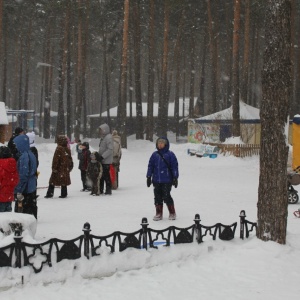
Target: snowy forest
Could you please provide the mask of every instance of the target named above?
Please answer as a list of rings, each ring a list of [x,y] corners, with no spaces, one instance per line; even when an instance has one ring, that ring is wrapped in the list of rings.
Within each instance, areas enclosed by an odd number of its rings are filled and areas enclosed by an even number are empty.
[[[154,133],[165,134],[168,130],[168,103],[174,103],[174,122],[179,126],[179,97],[189,101],[189,118],[206,115],[228,107],[241,100],[260,109],[262,94],[262,74],[265,37],[265,17],[266,1],[246,0],[130,0],[64,0],[60,1],[36,0],[0,0],[0,29],[1,53],[0,86],[1,98],[9,109],[33,109],[40,117],[36,130],[46,139],[50,137],[50,111],[58,112],[55,130],[57,134],[91,136],[87,115],[99,114],[99,125],[104,121],[111,125],[110,108],[118,106],[118,118],[112,126],[120,131],[125,146],[124,136],[134,133],[138,139],[145,138],[151,140]],[[290,56],[293,63],[292,75],[293,81],[290,110],[291,115],[300,108],[299,95],[300,84],[299,80],[300,64],[297,43],[299,39],[299,17],[300,1],[292,0],[291,5],[291,47]],[[136,116],[133,122],[128,121],[132,115],[132,109],[126,110],[127,103],[136,103]],[[153,118],[153,103],[159,103],[158,117]],[[142,103],[148,103],[147,111],[142,111]],[[101,112],[108,112],[106,118],[101,118]],[[180,132],[177,126],[174,131]],[[197,101],[194,107],[194,97]]]

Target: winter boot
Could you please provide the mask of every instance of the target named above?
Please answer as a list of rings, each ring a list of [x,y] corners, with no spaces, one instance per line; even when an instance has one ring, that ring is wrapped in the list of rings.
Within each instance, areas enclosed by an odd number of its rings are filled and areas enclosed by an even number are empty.
[[[153,218],[154,221],[157,221],[162,220],[163,216],[163,205],[156,205],[156,214]]]
[[[169,215],[169,220],[175,220],[176,218],[176,214],[174,204],[172,205],[168,205]]]
[[[26,194],[23,201],[23,213],[28,214],[34,215],[34,216],[37,220],[37,197],[35,192],[27,194]]]
[[[61,196],[58,197],[60,198],[66,198],[67,196],[67,186],[61,186]]]
[[[46,196],[43,197],[45,198],[53,198],[54,192],[54,185],[49,185]]]
[[[112,195],[112,193],[111,189],[109,189],[107,188],[105,193],[103,194],[108,195]]]

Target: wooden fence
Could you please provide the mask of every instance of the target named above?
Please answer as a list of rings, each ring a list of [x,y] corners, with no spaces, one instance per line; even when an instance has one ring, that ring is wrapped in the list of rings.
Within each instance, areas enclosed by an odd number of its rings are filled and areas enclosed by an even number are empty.
[[[210,143],[206,143],[210,145],[216,146],[220,149],[220,153],[224,155],[225,156],[229,155],[233,155],[237,157],[249,157],[255,155],[259,155],[260,153],[260,145],[258,144],[228,144]]]

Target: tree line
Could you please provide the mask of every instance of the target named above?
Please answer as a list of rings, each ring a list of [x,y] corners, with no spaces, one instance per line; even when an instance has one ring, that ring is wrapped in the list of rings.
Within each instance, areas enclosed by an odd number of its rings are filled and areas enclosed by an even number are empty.
[[[141,140],[146,133],[146,139],[152,140],[154,126],[159,135],[166,135],[168,128],[168,102],[174,102],[174,117],[179,124],[179,98],[189,99],[189,113],[187,117],[193,118],[212,113],[233,105],[233,130],[235,136],[239,136],[239,100],[259,108],[262,100],[261,76],[265,43],[265,19],[266,1],[251,0],[164,0],[63,0],[57,1],[31,0],[5,1],[0,0],[0,31],[1,49],[0,89],[3,100],[10,109],[35,109],[40,115],[38,127],[40,134],[46,139],[50,137],[50,111],[58,111],[56,134],[79,135],[87,136],[87,115],[92,114],[100,114],[107,110],[106,122],[110,123],[109,108],[118,106],[118,128],[122,137],[122,145],[126,148],[126,103],[136,102],[136,137]],[[290,98],[291,104],[290,115],[299,111],[299,79],[300,64],[297,43],[299,36],[299,0],[294,0],[292,4],[291,25],[291,39],[292,45],[290,54],[293,65],[293,92]],[[153,102],[159,103],[158,118],[153,118]],[[142,102],[147,102],[148,108],[146,112],[142,111]],[[194,108],[195,96],[198,101]]]

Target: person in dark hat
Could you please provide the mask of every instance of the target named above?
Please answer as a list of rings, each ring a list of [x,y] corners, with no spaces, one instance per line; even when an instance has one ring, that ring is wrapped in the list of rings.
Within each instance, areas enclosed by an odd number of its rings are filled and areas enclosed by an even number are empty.
[[[15,135],[17,136],[21,134],[25,134],[24,128],[23,130],[21,127],[16,127],[15,130]]]
[[[14,139],[21,134],[25,134],[25,133],[24,129],[20,127],[16,127],[14,132],[8,143],[7,147],[10,149],[12,157],[17,161],[19,158],[20,154],[14,142]]]
[[[88,166],[90,162],[91,158],[90,157],[91,153],[89,149],[89,144],[88,142],[84,142],[79,146],[80,152],[78,153],[79,165],[79,169],[81,173],[81,180],[83,185],[83,189],[80,190],[83,192],[87,192],[91,190],[90,186],[87,182],[87,172]]]

